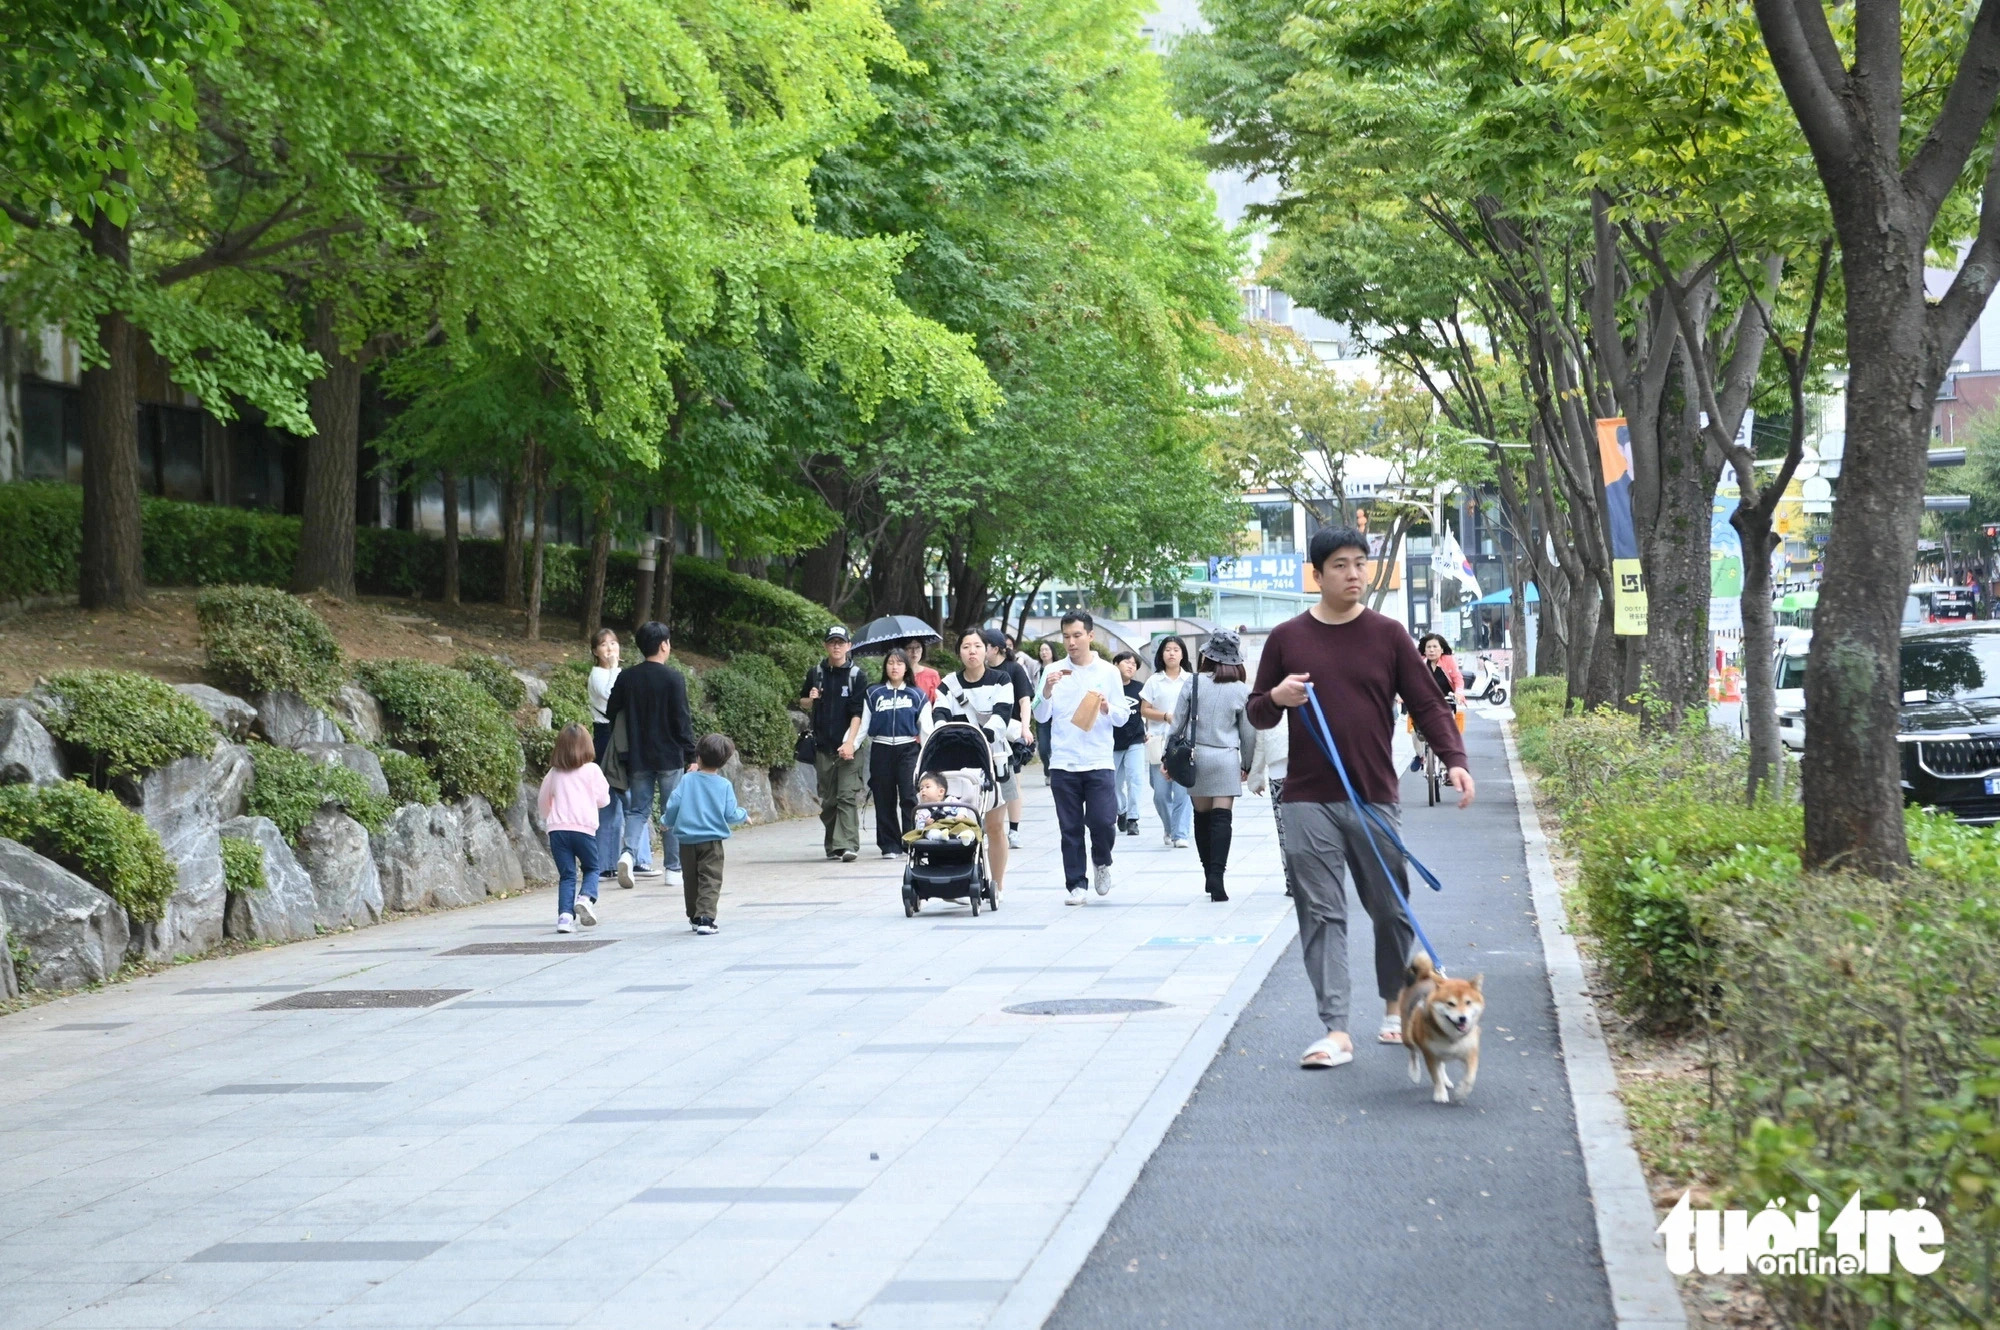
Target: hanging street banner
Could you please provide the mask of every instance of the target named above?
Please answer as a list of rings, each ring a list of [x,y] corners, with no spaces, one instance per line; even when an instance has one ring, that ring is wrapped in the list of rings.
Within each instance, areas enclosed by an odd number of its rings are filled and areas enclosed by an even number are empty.
[[[1734,484],[1719,485],[1712,503],[1710,560],[1711,584],[1709,627],[1711,631],[1741,631],[1741,599],[1744,576],[1741,538],[1729,520],[1737,504],[1737,493]]]
[[[1647,633],[1647,604],[1640,550],[1632,515],[1631,492],[1633,476],[1630,437],[1625,418],[1603,418],[1596,421],[1600,459],[1605,479],[1605,500],[1612,547],[1614,594],[1614,632],[1619,635],[1642,636]]]

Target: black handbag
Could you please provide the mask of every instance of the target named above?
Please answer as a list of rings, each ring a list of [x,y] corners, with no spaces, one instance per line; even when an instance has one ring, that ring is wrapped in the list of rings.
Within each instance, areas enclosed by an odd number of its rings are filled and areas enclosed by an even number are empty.
[[[1196,767],[1194,734],[1198,716],[1198,673],[1189,679],[1190,705],[1186,725],[1171,734],[1166,744],[1163,757],[1163,767],[1169,779],[1190,790],[1196,781]]]

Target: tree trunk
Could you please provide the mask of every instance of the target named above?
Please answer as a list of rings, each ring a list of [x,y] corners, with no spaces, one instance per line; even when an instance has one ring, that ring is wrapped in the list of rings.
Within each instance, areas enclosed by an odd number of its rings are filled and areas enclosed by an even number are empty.
[[[526,638],[532,642],[540,639],[540,622],[544,584],[546,499],[543,469],[540,462],[538,447],[531,438],[529,445],[530,490],[533,507],[533,530],[529,585],[527,599]]]
[[[1921,519],[1934,388],[1926,388],[1924,294],[1921,255],[1896,255],[1903,241],[1885,232],[1876,253],[1859,252],[1844,239],[1848,343],[1848,447],[1826,553],[1805,687],[1809,729],[1802,771],[1806,798],[1806,861],[1810,866],[1839,865],[1875,875],[1891,875],[1907,864],[1899,744],[1901,607]]]
[[[1027,640],[1025,628],[1026,620],[1030,616],[1035,598],[1039,593],[1045,579],[1038,578],[1023,598],[1015,636],[1017,644],[1025,645]]]
[[[837,612],[839,607],[835,603],[839,595],[847,556],[847,541],[844,529],[837,529],[823,544],[805,552],[802,563],[802,595]]]
[[[1619,667],[1619,652],[1615,631],[1615,616],[1611,600],[1594,580],[1587,585],[1583,598],[1590,614],[1591,632],[1578,643],[1585,656],[1580,677],[1583,681],[1583,703],[1587,710],[1616,704]]]
[[[1647,635],[1643,640],[1643,677],[1664,708],[1643,712],[1642,721],[1650,727],[1677,729],[1690,711],[1700,712],[1706,705],[1710,564],[1709,553],[1716,471],[1707,466],[1703,441],[1694,429],[1662,428],[1659,440],[1660,456],[1657,516],[1647,536],[1644,569],[1648,600]]]
[[[444,535],[443,546],[443,600],[447,605],[458,606],[461,600],[460,573],[460,518],[458,477],[454,470],[447,468],[440,473],[443,496]]]
[[[1518,549],[1508,562],[1509,582],[1509,614],[1510,679],[1517,680],[1526,676],[1530,668],[1527,641],[1527,613],[1525,556]]]
[[[660,547],[653,606],[653,618],[659,622],[671,626],[674,603],[674,563],[676,555],[675,528],[677,521],[677,506],[670,504],[665,507],[663,529],[666,535]]]
[[[891,614],[913,614],[921,617],[928,612],[925,557],[930,529],[929,522],[916,518],[902,518],[887,523],[869,556],[867,618],[873,618]],[[962,606],[954,608],[954,617],[963,618],[966,612]]]
[[[502,605],[508,609],[523,608],[522,551],[526,488],[523,482],[521,467],[518,463],[509,468],[503,479],[502,496],[502,558],[503,572]]]
[[[144,581],[137,432],[137,333],[123,311],[111,310],[98,318],[99,343],[108,363],[82,371],[81,412],[83,503],[79,598],[84,609],[133,609],[144,597]],[[95,254],[124,268],[130,267],[129,233],[112,225],[100,210],[88,231]]]
[[[305,490],[299,547],[292,579],[294,592],[323,591],[346,600],[354,596],[355,519],[361,366],[359,358],[345,353],[340,344],[332,302],[323,300],[315,307],[309,345],[325,361],[326,371],[308,387],[308,403],[316,434],[305,442],[306,463]]]
[[[585,591],[582,636],[587,645],[601,624],[612,533],[612,513],[608,495],[599,501],[594,517],[594,529]]]
[[[1775,708],[1775,618],[1772,606],[1771,557],[1778,541],[1767,519],[1759,530],[1754,524],[1754,516],[1740,505],[1732,518],[1742,545],[1743,582],[1740,597],[1742,621],[1743,701],[1745,727],[1749,740],[1749,765],[1746,796],[1753,804],[1768,784],[1775,793],[1782,755],[1780,735]]]

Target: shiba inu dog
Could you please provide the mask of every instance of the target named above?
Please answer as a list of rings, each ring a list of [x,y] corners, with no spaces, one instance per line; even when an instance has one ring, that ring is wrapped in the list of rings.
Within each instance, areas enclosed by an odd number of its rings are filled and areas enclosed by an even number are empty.
[[[1481,974],[1467,981],[1438,976],[1428,956],[1419,954],[1411,963],[1399,1001],[1403,1043],[1408,1048],[1410,1080],[1421,1084],[1423,1067],[1427,1067],[1433,1082],[1433,1103],[1449,1103],[1453,1086],[1445,1068],[1448,1062],[1463,1062],[1464,1070],[1458,1096],[1461,1101],[1470,1094],[1476,1081],[1479,1053],[1479,1024],[1484,1005]]]

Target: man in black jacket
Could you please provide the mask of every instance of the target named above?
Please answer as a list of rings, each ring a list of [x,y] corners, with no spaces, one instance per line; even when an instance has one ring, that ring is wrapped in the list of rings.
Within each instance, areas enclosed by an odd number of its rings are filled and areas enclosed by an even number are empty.
[[[610,694],[605,713],[614,727],[623,715],[627,745],[625,761],[628,777],[624,850],[617,867],[620,885],[632,888],[634,864],[646,858],[656,793],[662,810],[688,765],[696,743],[683,675],[666,665],[671,652],[668,627],[650,620],[638,628],[635,638],[644,660],[619,674]],[[672,829],[663,819],[659,822],[667,886],[682,886],[679,844]]]
[[[859,809],[863,786],[862,764],[858,752],[866,689],[865,675],[849,661],[851,641],[847,628],[837,623],[828,629],[824,641],[826,657],[806,674],[799,705],[810,715],[826,857],[852,863],[859,853]]]

